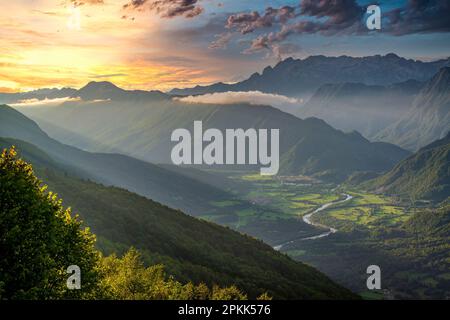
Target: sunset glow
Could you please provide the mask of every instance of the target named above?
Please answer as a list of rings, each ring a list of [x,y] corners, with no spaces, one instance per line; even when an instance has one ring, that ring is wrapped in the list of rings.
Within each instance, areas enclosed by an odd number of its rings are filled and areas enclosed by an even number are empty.
[[[44,87],[83,86],[87,81],[99,79],[113,81],[123,87],[165,89],[175,86],[181,86],[211,82],[215,78],[195,68],[189,68],[164,63],[159,58],[165,56],[162,52],[164,44],[155,32],[160,28],[161,19],[153,15],[137,13],[142,19],[133,20],[122,18],[124,13],[122,7],[123,1],[109,1],[100,5],[83,5],[75,7],[69,3],[51,0],[26,1],[22,0],[3,4],[4,9],[0,15],[1,46],[0,51],[0,87],[2,92],[13,91],[23,91]],[[12,12],[21,14],[6,14]]]

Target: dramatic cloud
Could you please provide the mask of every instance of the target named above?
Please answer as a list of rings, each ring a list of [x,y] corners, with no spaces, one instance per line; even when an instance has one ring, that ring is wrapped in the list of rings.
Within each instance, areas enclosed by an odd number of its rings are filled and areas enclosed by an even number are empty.
[[[290,19],[296,18],[295,8],[290,6],[284,6],[278,9],[270,7],[266,8],[265,13],[261,16],[258,12],[254,11],[250,13],[239,13],[229,16],[226,27],[229,29],[235,29],[241,33],[246,34],[252,32],[257,29],[262,28],[267,28],[272,26],[277,23],[286,23]]]
[[[271,50],[275,56],[280,48],[282,42],[293,35],[312,34],[319,34],[325,36],[344,35],[366,35],[370,33],[365,26],[364,17],[368,5],[361,5],[355,0],[302,0],[298,7],[280,7],[279,9],[267,8],[262,16],[256,11],[248,13],[237,13],[229,16],[225,28],[245,35],[252,33],[260,29],[271,28],[271,31],[265,34],[260,34],[251,41],[250,47],[243,51],[247,54],[258,52],[262,50]],[[404,6],[383,13],[382,32],[398,36],[417,33],[450,32],[450,2],[445,0],[409,0]]]
[[[198,5],[199,0],[131,0],[128,4],[123,5],[123,9],[128,9],[142,11],[146,10],[155,11],[159,15],[164,18],[170,18],[179,16],[183,16],[187,18],[192,18],[199,15],[203,12],[203,7]]]
[[[243,52],[247,54],[267,49],[272,50],[274,55],[278,56],[283,46],[278,43],[283,41],[293,34],[315,33],[319,33],[327,35],[335,34],[344,30],[347,32],[354,32],[361,28],[361,20],[366,10],[354,0],[323,0],[319,1],[309,0],[303,0],[298,7],[286,6],[275,9],[269,6],[262,15],[255,11],[250,13],[239,13],[229,16],[225,27],[243,34],[248,34],[264,28],[279,27],[279,31],[273,31],[266,34],[260,35],[252,41],[250,48],[247,49]],[[293,19],[293,23],[288,23]]]
[[[313,0],[303,0],[300,6],[302,15],[319,18],[324,18],[328,19],[323,24],[335,28],[338,26],[343,27],[348,26],[360,20],[365,9],[356,2],[356,0],[323,0],[319,1]]]
[[[229,92],[206,94],[205,95],[191,96],[179,98],[174,98],[177,100],[189,103],[219,104],[248,103],[254,105],[269,105],[286,112],[292,112],[303,103],[302,99],[291,98],[281,95],[264,93],[259,91],[237,92],[233,92]]]
[[[414,33],[448,32],[450,32],[450,2],[445,0],[409,0],[405,7],[392,10],[386,14],[388,20],[387,31],[395,35],[402,35]]]

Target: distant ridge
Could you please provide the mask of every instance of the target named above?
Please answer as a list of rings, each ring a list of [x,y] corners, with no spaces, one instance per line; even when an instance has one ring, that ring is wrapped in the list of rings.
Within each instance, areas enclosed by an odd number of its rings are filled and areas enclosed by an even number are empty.
[[[169,96],[160,91],[129,90],[125,90],[121,88],[110,82],[106,81],[99,82],[91,81],[86,85],[72,94],[72,97],[79,97],[86,101],[91,100],[105,99],[121,101],[119,100],[153,100],[166,99],[170,98]]]
[[[450,67],[444,67],[427,82],[415,99],[410,110],[398,121],[387,128],[374,138],[378,140],[386,141],[397,144],[407,149],[415,151],[437,139],[443,138],[450,129]]]
[[[193,88],[181,89],[173,89],[169,94],[180,95],[196,95],[217,92],[258,90],[263,92],[280,94],[294,97],[307,94],[311,94],[321,86],[327,83],[334,83],[355,82],[370,85],[388,85],[409,80],[425,81],[432,77],[441,67],[449,65],[450,60],[446,59],[430,62],[424,62],[400,57],[392,53],[383,56],[379,55],[360,57],[338,56],[340,57],[313,56],[303,59],[287,58],[273,67],[269,66],[264,69],[262,73],[255,73],[245,80],[234,84],[227,84],[219,83],[208,86],[197,86]]]
[[[99,100],[107,100],[124,101],[124,100],[141,102],[163,100],[172,98],[168,95],[158,90],[147,91],[143,90],[126,90],[121,88],[110,82],[106,81],[96,82],[98,81],[91,81],[81,88],[79,90],[71,88],[46,88],[20,93],[0,93],[0,104],[12,104],[24,100],[35,99],[39,100],[71,97],[72,98],[76,98],[78,97],[86,101]]]
[[[54,88],[43,88],[45,89],[40,89],[27,92],[9,93],[0,93],[0,104],[6,104],[17,103],[18,101],[32,99],[42,100],[47,99],[53,99],[60,98],[69,97],[75,94],[78,90],[71,88],[60,88],[62,89]]]

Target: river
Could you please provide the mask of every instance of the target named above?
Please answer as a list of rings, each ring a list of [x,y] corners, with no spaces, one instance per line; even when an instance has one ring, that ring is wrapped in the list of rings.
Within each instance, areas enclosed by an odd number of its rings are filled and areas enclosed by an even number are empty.
[[[354,197],[348,194],[343,194],[346,198],[342,200],[335,201],[327,203],[318,208],[312,212],[303,216],[303,220],[305,223],[319,228],[328,229],[328,230],[324,232],[314,236],[303,238],[292,240],[282,244],[273,247],[276,250],[281,250],[285,246],[293,243],[297,241],[313,240],[326,237],[338,231],[337,229],[318,223],[313,222],[311,219],[313,215],[326,209],[332,205],[343,203],[350,200]]]

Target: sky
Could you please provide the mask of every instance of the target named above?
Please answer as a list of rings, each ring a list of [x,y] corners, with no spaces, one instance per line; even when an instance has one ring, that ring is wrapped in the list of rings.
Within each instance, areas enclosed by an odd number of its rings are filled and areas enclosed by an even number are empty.
[[[14,92],[53,87],[81,87],[90,81],[110,81],[126,89],[163,90],[209,84],[220,81],[225,82],[239,81],[287,57],[304,58],[311,55],[337,56],[341,55],[362,56],[394,52],[400,56],[427,61],[450,57],[450,0],[360,1],[352,0],[16,0],[3,2],[0,17],[0,92]],[[368,30],[366,26],[367,7],[372,4],[379,4],[382,19],[381,30]]]

